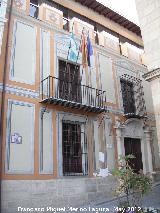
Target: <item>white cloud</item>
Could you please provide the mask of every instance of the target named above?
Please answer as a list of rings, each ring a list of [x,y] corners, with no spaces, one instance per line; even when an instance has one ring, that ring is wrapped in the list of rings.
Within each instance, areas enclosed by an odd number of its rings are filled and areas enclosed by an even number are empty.
[[[131,21],[139,25],[138,17],[136,9],[135,0],[96,0],[99,2],[112,9],[125,17]]]

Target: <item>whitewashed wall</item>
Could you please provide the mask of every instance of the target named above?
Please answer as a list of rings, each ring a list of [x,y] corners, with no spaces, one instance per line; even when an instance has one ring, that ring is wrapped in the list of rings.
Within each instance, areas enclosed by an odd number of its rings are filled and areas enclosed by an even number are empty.
[[[105,118],[105,137],[106,143],[107,159],[107,166],[110,172],[111,171],[115,168],[115,153],[113,140],[112,125],[112,120],[109,118]]]
[[[99,127],[98,129],[98,121],[93,121],[93,135],[94,147],[93,151],[94,149],[94,169],[97,170],[99,169],[99,141],[100,143],[99,139],[99,137],[98,133],[99,135],[98,131]]]
[[[40,62],[41,60],[40,64],[41,62],[41,79],[43,79],[49,76],[50,74],[50,33],[41,29],[41,38],[40,36],[41,42],[41,57]]]
[[[153,130],[152,133],[152,151],[154,163],[156,168],[159,168],[160,166],[160,162],[159,151],[158,142],[157,135],[157,131],[155,127],[151,130]]]
[[[99,68],[100,79],[101,79],[102,90],[106,91],[107,102],[115,103],[116,102],[115,95],[114,81],[113,74],[112,64],[112,60],[106,56],[101,54],[98,54]]]
[[[40,150],[40,173],[51,174],[53,173],[53,136],[52,119],[52,111],[45,111],[44,113],[44,109],[43,109],[40,114]]]
[[[6,172],[11,173],[27,173],[25,174],[33,173],[34,153],[34,105],[23,102],[18,102],[9,100],[8,107],[7,128],[7,135],[6,142],[7,146],[6,153]],[[20,135],[22,139],[21,143],[20,144],[16,143],[13,142],[12,137],[15,133]]]
[[[142,78],[142,83],[144,94],[145,103],[147,112],[149,112],[153,113],[154,111],[153,104],[152,93],[150,83],[146,81],[143,79]]]
[[[3,35],[5,23],[7,20],[5,17],[6,15],[7,1],[8,0],[1,0],[0,13],[0,56],[1,54],[1,50]]]
[[[4,24],[0,22],[0,56],[1,54],[1,49],[3,36],[4,26]]]
[[[14,28],[12,48],[11,57],[11,67],[10,65],[11,73],[11,80],[13,80],[19,82],[30,84],[34,84],[35,82],[36,62],[36,31],[35,27],[19,21],[15,21],[14,24]]]

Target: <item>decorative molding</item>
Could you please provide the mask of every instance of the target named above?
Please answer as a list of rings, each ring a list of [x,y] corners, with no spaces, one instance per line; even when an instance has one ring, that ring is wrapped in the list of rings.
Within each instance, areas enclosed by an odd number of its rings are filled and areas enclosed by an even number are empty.
[[[33,174],[34,172],[34,132],[35,114],[35,105],[31,103],[25,102],[9,99],[8,98],[8,103],[7,120],[7,124],[6,141],[6,149],[5,166],[5,173],[8,174]],[[15,105],[23,106],[32,107],[32,120],[33,118],[32,127],[31,142],[30,146],[30,150],[32,154],[32,158],[31,167],[29,171],[19,170],[12,170],[9,168],[10,158],[10,146],[11,128],[11,121],[12,107],[13,103]]]
[[[149,114],[147,114],[147,121],[156,121],[154,113],[153,115]]]
[[[116,66],[121,67],[130,71],[135,72],[136,71],[136,67],[132,64],[130,63],[126,60],[122,59],[123,60],[115,60],[114,63]]]
[[[144,125],[144,133],[147,134],[151,134],[152,132],[152,128],[151,130],[150,126],[146,125],[145,127]]]
[[[134,119],[129,119],[124,123],[125,127],[124,131],[123,132],[123,136],[125,137],[138,138],[142,138],[143,136],[143,131],[144,123],[140,120],[136,119],[132,118]]]
[[[10,70],[10,80],[15,81],[32,85],[35,83],[36,67],[36,41],[37,33],[37,29],[34,25],[27,22],[22,21],[17,19],[15,19],[14,22],[13,32],[12,39],[12,45],[11,54],[10,65],[11,63]],[[33,48],[32,51],[32,71],[31,75],[32,79],[29,81],[24,80],[26,79],[22,79],[18,77],[14,76],[14,67],[15,59],[16,45],[18,24],[22,24],[27,26],[31,28],[32,28],[34,36],[34,41],[32,41]]]
[[[63,13],[58,10],[54,8],[51,9],[46,7],[46,9],[45,20],[53,24],[54,25],[55,25],[60,28],[60,27],[62,28],[61,24],[63,21]]]
[[[112,136],[112,120],[110,116],[106,115],[105,114],[104,118],[107,125],[108,136]]]
[[[31,17],[27,15],[21,11],[22,12],[19,11],[15,8],[13,8],[13,12],[12,10],[13,15],[19,18],[20,18],[28,23],[32,24],[37,25],[47,30],[51,30],[60,35],[64,37],[65,36],[70,36],[70,33],[62,29],[60,29],[55,25],[51,24],[47,22],[40,21],[39,19],[34,19]],[[144,65],[140,64],[135,61],[128,58],[126,58],[113,50],[110,48],[105,48],[101,46],[96,44],[92,44],[92,45],[95,50],[105,54],[109,57],[112,57],[113,59],[113,63],[118,66],[118,61],[127,61],[129,65],[130,64],[135,67],[135,70],[140,71],[145,73],[147,70],[147,69]],[[78,42],[80,42],[80,38],[76,38]],[[9,12],[8,10],[7,12]]]
[[[0,22],[4,23],[8,20],[5,18],[6,14],[7,2],[7,1],[8,0],[1,0],[0,13]]]
[[[70,41],[70,37],[65,35],[64,36],[60,35],[55,35],[56,52],[57,57],[65,59],[67,59],[67,57]]]
[[[58,58],[62,58],[66,60],[67,59],[68,51],[70,43],[70,36],[66,35],[56,34],[55,37],[56,54],[57,58],[60,57]],[[81,64],[82,58],[81,52],[80,54],[79,52],[79,57],[77,63]],[[79,47],[80,43],[80,40],[78,39],[76,39],[76,41]]]
[[[147,70],[148,69],[144,67],[144,66],[133,61],[131,59],[125,58],[122,56],[121,55],[121,59],[117,59],[113,61],[113,62],[116,67],[120,67],[133,72],[134,73],[138,73],[140,72],[145,73]]]
[[[111,106],[107,106],[108,113],[113,113],[119,115],[123,115],[124,113],[124,112],[123,108],[119,109],[115,109],[115,108]]]
[[[50,32],[43,29],[40,29],[40,76],[41,80],[42,80],[50,75]],[[45,62],[46,63],[47,71],[48,71],[48,75],[46,77],[45,73],[46,69],[45,71],[43,66]],[[47,52],[45,57],[47,58],[44,58],[44,50],[45,48]],[[45,40],[45,36],[47,36],[47,41]],[[46,60],[44,63],[44,59]]]
[[[87,119],[89,119],[85,116],[81,115],[76,115],[72,113],[60,112],[58,111],[56,114],[56,118],[57,134],[57,151],[58,155],[57,153],[58,170],[59,173],[58,176],[61,177],[63,176],[63,162],[62,155],[63,157],[62,152],[62,123],[63,121],[78,122],[83,126],[87,123]]]
[[[123,106],[123,101],[121,89],[121,85],[120,81],[124,74],[125,75],[130,76],[132,78],[136,80],[134,81],[138,81],[140,80],[141,82],[142,78],[143,80],[142,75],[145,74],[141,71],[137,71],[135,67],[131,64],[124,60],[122,61],[117,61],[117,64],[115,68],[116,78],[116,84],[118,89],[119,99],[120,109],[121,107],[122,111],[124,111]],[[136,96],[136,93],[135,94]]]
[[[45,108],[41,108],[40,110],[39,117],[39,173],[42,174],[53,174],[53,131],[52,116],[52,112],[54,111],[50,110],[49,110]],[[50,156],[51,154],[50,163],[50,169],[48,171],[43,168],[43,144],[44,142],[42,137],[43,133],[43,117],[44,119],[43,115],[46,113],[50,114],[49,115],[50,125],[50,141],[51,145]]]
[[[158,78],[160,78],[160,68],[156,68],[158,69],[155,69],[147,73],[142,76],[145,80],[150,82]]]
[[[125,155],[125,151],[124,140],[125,137],[134,138],[140,139],[142,156],[143,168],[144,175],[146,172],[150,172],[150,170],[151,169],[147,168],[151,162],[151,158],[148,156],[152,156],[151,155],[150,149],[146,148],[146,147],[150,146],[151,138],[150,136],[151,132],[150,127],[148,126],[141,120],[133,118],[126,120],[123,124],[117,117],[116,120],[116,124],[114,128],[116,129],[117,141],[118,155]]]
[[[125,128],[125,124],[124,126],[118,118],[115,122],[114,128],[117,129],[124,129]]]
[[[39,93],[33,90],[23,88],[15,86],[10,85],[6,85],[5,89],[6,93],[12,94],[17,96],[21,96],[25,97],[34,98],[38,99],[39,97]],[[4,90],[3,89],[3,85],[4,84],[0,83],[0,91]]]
[[[17,10],[19,9],[13,8],[12,13],[15,17],[28,23],[32,25],[32,24],[36,26],[40,26],[40,27],[45,29],[46,30],[50,30],[56,32],[54,33],[59,33],[65,35],[63,34],[68,35],[70,35],[70,33],[64,30],[59,28],[55,25],[54,25],[51,23],[44,21],[42,21],[39,19],[38,18],[36,19],[30,16],[26,15],[25,11],[21,10],[22,11]],[[7,9],[7,13],[9,13],[9,9]]]
[[[5,22],[7,22],[7,19],[5,18],[6,14],[7,1],[5,0],[1,0],[0,13],[0,56],[1,54],[1,48],[2,44],[3,34],[4,30]]]
[[[21,9],[25,11],[26,9],[26,0],[14,0],[14,4],[16,8],[17,7],[19,9]]]

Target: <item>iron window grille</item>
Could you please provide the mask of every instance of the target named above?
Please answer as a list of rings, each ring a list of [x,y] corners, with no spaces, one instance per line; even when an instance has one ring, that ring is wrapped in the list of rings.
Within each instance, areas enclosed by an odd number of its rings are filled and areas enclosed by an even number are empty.
[[[63,163],[63,175],[66,176],[84,176],[88,175],[88,152],[87,141],[85,132],[82,128],[81,123],[68,121],[63,121],[62,124],[62,143]]]
[[[122,96],[124,112],[125,116],[130,117],[142,117],[146,116],[146,109],[144,97],[144,93],[142,84],[142,80],[139,79],[135,77],[125,74],[123,75],[122,75],[120,79]]]

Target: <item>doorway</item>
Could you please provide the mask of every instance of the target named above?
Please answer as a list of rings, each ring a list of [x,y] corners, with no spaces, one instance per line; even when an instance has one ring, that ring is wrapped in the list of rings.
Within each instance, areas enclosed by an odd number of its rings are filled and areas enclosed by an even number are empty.
[[[59,85],[58,83],[59,89],[59,98],[80,103],[82,102],[81,86],[80,70],[80,66],[78,65],[73,64],[62,60],[59,60]]]
[[[125,155],[127,155],[131,154],[135,156],[135,158],[131,159],[130,159],[129,163],[132,169],[137,173],[141,170],[143,170],[142,156],[141,147],[141,140],[136,138],[130,138],[126,137],[125,139],[124,137],[124,145],[125,151]]]

